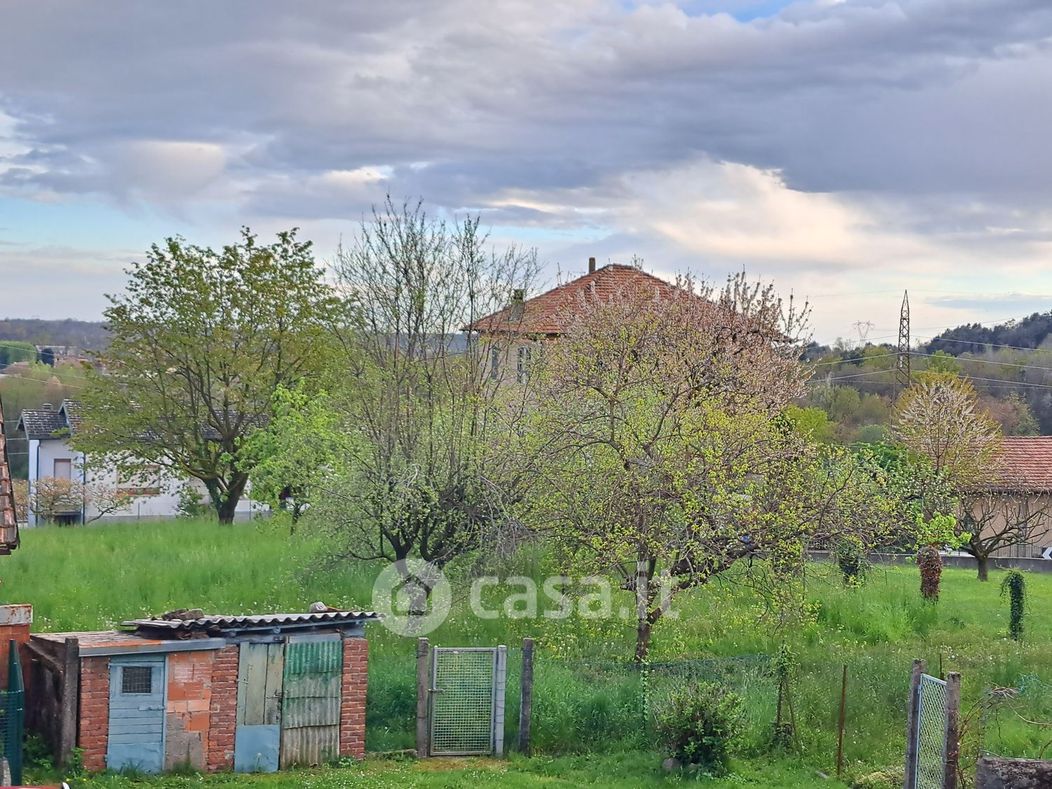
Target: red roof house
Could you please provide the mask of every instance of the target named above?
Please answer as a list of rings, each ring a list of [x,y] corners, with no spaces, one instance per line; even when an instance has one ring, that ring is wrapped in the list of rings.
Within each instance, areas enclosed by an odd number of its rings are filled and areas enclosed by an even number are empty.
[[[687,292],[681,287],[630,265],[610,264],[596,269],[595,258],[590,258],[588,273],[530,299],[523,299],[520,291],[510,306],[474,321],[467,329],[484,334],[507,333],[525,335],[554,337],[564,333],[588,304],[611,299],[619,294],[653,291],[657,298],[680,298]]]

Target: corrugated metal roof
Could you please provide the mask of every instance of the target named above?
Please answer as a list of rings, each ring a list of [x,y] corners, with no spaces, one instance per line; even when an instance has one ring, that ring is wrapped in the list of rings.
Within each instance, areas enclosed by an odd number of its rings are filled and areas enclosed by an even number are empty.
[[[379,619],[379,614],[367,611],[331,611],[315,613],[280,613],[253,615],[213,615],[192,619],[174,619],[156,618],[125,621],[123,626],[149,630],[160,630],[174,632],[193,632],[197,631],[212,632],[234,631],[250,629],[263,629],[317,625],[353,624]]]

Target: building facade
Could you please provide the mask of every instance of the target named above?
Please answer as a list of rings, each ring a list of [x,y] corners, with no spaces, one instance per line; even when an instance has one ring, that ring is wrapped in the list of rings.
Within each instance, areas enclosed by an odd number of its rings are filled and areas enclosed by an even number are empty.
[[[85,455],[72,447],[70,439],[80,425],[77,401],[65,399],[58,408],[47,406],[41,409],[23,411],[17,427],[26,434],[28,449],[28,477],[31,497],[36,493],[41,480],[69,480],[77,482],[86,491],[94,490],[121,494],[123,506],[113,509],[102,507],[86,492],[77,500],[63,500],[54,516],[56,520],[68,522],[89,522],[95,520],[130,520],[174,517],[180,513],[180,504],[189,498],[208,504],[208,490],[200,480],[192,478],[177,478],[157,467],[147,469],[133,478],[123,478],[119,470],[111,465],[100,467],[88,463]],[[245,496],[238,503],[236,517],[243,520],[268,509]],[[36,525],[41,517],[31,509],[28,514],[28,525]]]

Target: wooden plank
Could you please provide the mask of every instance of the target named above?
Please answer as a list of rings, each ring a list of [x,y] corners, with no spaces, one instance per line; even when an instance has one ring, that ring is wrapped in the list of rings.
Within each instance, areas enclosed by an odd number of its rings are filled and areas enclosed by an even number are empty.
[[[533,685],[533,666],[534,640],[530,638],[523,638],[520,701],[519,730],[519,751],[529,756],[531,733]]]
[[[959,715],[961,680],[960,674],[956,672],[950,672],[946,678],[946,696],[945,701],[947,718],[944,750],[946,757],[943,785],[944,789],[957,789],[957,785],[960,742],[960,726]]]
[[[419,638],[417,644],[417,657],[416,688],[417,696],[416,719],[416,749],[418,758],[425,758],[430,756],[429,738],[430,730],[430,687],[431,655],[428,638]]]
[[[265,670],[266,674],[263,720],[264,725],[278,725],[281,721],[281,708],[283,689],[284,644],[280,643],[267,645]]]
[[[905,768],[904,783],[904,789],[916,789],[917,751],[917,740],[919,720],[918,707],[920,681],[926,665],[924,660],[913,660],[913,665],[911,677],[907,719]]]
[[[241,690],[239,694],[237,723],[241,725],[265,725],[265,700],[267,688],[267,645],[244,643],[240,645],[239,664],[239,678]]]
[[[58,672],[61,679],[61,707],[60,714],[58,760],[61,767],[69,766],[77,741],[79,686],[80,663],[79,642],[77,638],[66,638],[62,669]]]

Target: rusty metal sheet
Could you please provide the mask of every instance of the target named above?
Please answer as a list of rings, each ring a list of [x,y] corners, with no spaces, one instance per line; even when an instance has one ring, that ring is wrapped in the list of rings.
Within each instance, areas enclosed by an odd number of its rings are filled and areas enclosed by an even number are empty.
[[[342,664],[342,639],[335,636],[324,639],[291,637],[286,644],[282,714],[282,737],[281,766],[323,764],[336,758],[339,751],[339,732]]]

